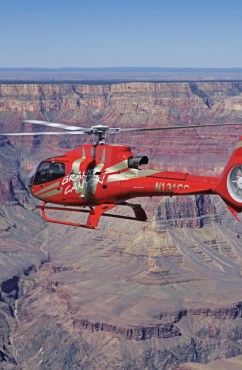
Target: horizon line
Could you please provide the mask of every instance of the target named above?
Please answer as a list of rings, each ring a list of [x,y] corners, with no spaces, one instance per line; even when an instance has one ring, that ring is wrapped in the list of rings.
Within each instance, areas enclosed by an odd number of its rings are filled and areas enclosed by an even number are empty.
[[[145,66],[141,67],[131,66],[125,66],[111,67],[108,66],[104,67],[0,67],[0,71],[6,70],[4,71],[11,70],[65,70],[130,70],[135,71],[135,70],[158,71],[170,71],[168,70],[175,71],[173,70],[182,71],[190,71],[192,70],[197,71],[201,71],[206,70],[204,71],[213,70],[211,71],[218,70],[241,70],[242,72],[242,67],[150,67]]]

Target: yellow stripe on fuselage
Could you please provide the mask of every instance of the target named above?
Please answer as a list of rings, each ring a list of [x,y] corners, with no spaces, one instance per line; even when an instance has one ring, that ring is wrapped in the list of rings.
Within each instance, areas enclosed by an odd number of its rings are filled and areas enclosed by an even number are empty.
[[[38,198],[43,199],[47,199],[45,198],[60,194],[62,192],[62,188],[59,188],[59,190],[57,189],[51,191],[44,194],[39,195]]]
[[[127,169],[127,171],[124,171],[118,174],[110,174],[109,176],[107,172],[108,177],[107,179],[107,183],[112,182],[124,180],[136,179],[146,177],[152,175],[154,175],[160,171],[151,170],[147,170],[131,169]]]
[[[128,165],[127,160],[123,160],[125,161],[119,162],[119,163],[107,168],[106,168],[104,172],[108,174],[109,173],[110,173],[126,169],[127,168],[128,170]]]
[[[59,186],[60,185],[60,181],[59,181],[57,182],[56,182],[47,186],[46,187],[43,183],[43,188],[40,190],[36,192],[33,192],[33,195],[36,196],[46,192],[49,191],[49,190]]]

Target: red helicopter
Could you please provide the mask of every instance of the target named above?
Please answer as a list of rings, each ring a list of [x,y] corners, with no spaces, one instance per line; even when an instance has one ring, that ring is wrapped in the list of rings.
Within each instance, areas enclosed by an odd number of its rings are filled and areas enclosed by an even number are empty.
[[[128,200],[139,197],[143,197],[206,194],[218,194],[224,201],[229,209],[238,221],[237,213],[242,212],[242,136],[220,177],[196,176],[181,172],[146,170],[140,169],[140,166],[148,164],[148,156],[142,156],[134,157],[130,147],[125,145],[112,145],[106,144],[106,133],[113,134],[124,132],[182,129],[229,125],[230,124],[216,124],[147,128],[117,128],[100,125],[85,128],[52,122],[35,120],[28,120],[22,122],[58,128],[63,131],[22,133],[5,133],[1,135],[18,135],[23,136],[36,135],[88,134],[98,138],[95,144],[85,144],[58,157],[48,158],[40,163],[35,173],[30,175],[30,189],[33,196],[43,201],[41,205],[36,207],[41,209],[43,218],[49,222],[92,229],[96,228],[102,215],[112,217],[143,221],[147,221],[147,216],[141,205],[127,202]],[[86,224],[76,223],[49,218],[46,214],[45,210],[54,210],[89,213]],[[118,205],[130,207],[134,210],[134,217],[130,217],[114,214],[105,213]],[[57,204],[63,207],[47,206],[48,203]]]

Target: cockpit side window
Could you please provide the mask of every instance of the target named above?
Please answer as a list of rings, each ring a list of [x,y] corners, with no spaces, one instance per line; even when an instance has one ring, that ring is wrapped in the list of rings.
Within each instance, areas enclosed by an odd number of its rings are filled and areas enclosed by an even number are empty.
[[[49,181],[52,181],[62,177],[65,176],[65,167],[64,163],[56,162],[55,163],[51,163],[49,171]]]
[[[65,165],[64,163],[56,162],[41,162],[36,172],[33,185],[37,185],[42,184],[48,182],[53,181],[64,176],[65,176]]]

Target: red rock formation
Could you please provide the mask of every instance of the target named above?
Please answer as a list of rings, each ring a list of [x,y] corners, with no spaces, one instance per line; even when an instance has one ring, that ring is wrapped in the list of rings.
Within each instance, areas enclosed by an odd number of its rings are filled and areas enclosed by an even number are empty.
[[[201,228],[206,225],[216,222],[221,223],[220,217],[217,213],[215,208],[211,201],[211,197],[202,195],[195,196],[177,197],[171,199],[167,197],[158,203],[157,210],[156,220],[157,224],[157,230],[167,229],[173,227],[184,227]]]
[[[103,124],[111,126],[132,126],[148,127],[187,124],[242,122],[242,101],[241,94],[242,82],[204,82],[167,83],[125,83],[104,85],[60,84],[1,84],[0,89],[1,94],[0,105],[0,124],[2,132],[28,130],[38,131],[38,127],[29,127],[21,125],[21,120],[30,118],[37,119],[44,119],[78,124],[85,127],[95,124]],[[195,172],[217,174],[221,171],[231,149],[240,135],[240,127],[232,128],[216,128],[182,131],[150,133],[145,135],[137,134],[133,135],[125,134],[108,138],[119,143],[130,143],[134,148],[134,152],[147,154],[150,158],[150,165],[157,168],[174,170],[176,169]],[[10,138],[5,145],[14,144],[21,152],[23,157],[33,158],[32,166],[43,156],[62,152],[64,147],[73,147],[82,143],[90,138],[76,137],[49,137],[33,138],[29,137],[19,138]],[[9,187],[6,192],[10,193],[10,183],[1,186]],[[14,196],[7,196],[4,190],[5,198],[11,200]],[[25,160],[25,170],[30,168]]]
[[[93,231],[65,228],[59,225],[44,225],[29,199],[27,184],[29,171],[40,160],[80,144],[89,138],[77,137],[45,137],[41,138],[3,138],[0,144],[0,264],[0,311],[0,323],[4,333],[0,335],[0,361],[23,368],[59,368],[65,364],[65,368],[169,368],[179,363],[193,361],[205,363],[218,357],[234,356],[241,352],[241,230],[241,226],[234,222],[218,200],[207,196],[168,198],[157,200],[141,200],[152,221],[144,224],[105,219],[101,221],[99,230]],[[65,84],[1,84],[0,89],[0,123],[2,131],[37,130],[20,124],[22,119],[45,119],[88,126],[95,124],[122,126],[146,127],[209,123],[242,122],[242,82],[187,82],[183,83],[127,83],[103,85]],[[232,147],[241,133],[241,128],[225,128],[196,130],[117,136],[108,139],[118,143],[130,143],[135,154],[147,154],[150,158],[150,168],[188,171],[213,175],[220,173]],[[18,277],[18,286],[9,284],[14,275]]]

